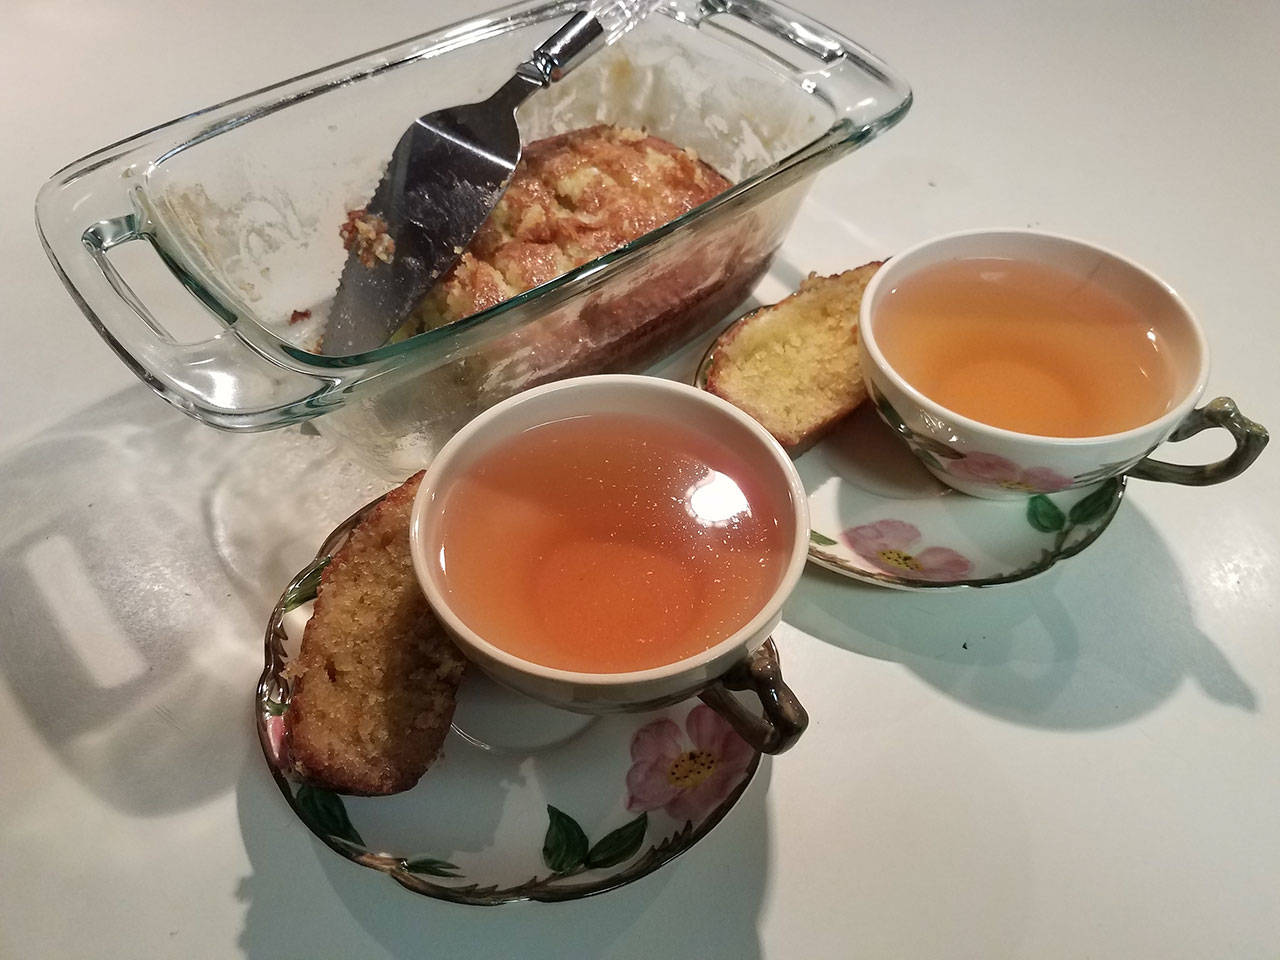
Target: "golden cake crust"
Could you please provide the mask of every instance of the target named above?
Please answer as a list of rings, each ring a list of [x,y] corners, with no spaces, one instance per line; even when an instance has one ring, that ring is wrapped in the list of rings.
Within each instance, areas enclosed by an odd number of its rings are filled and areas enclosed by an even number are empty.
[[[600,125],[528,143],[505,194],[452,270],[438,282],[414,313],[420,329],[430,329],[491,307],[611,251],[676,218],[727,189],[731,184],[692,152],[636,130]]]
[[[433,762],[448,731],[465,662],[430,609],[415,576],[409,550],[409,515],[422,476],[421,472],[388,494],[359,524],[323,571],[311,620],[306,626],[299,655],[287,670],[294,687],[285,719],[291,756],[300,776],[337,792],[364,795],[390,794],[411,788]]]

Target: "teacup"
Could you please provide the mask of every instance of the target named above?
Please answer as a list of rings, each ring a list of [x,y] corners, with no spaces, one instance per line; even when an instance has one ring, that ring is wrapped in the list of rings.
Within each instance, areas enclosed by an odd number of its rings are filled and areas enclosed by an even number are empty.
[[[432,607],[465,655],[497,682],[551,706],[583,713],[614,713],[646,710],[697,695],[723,715],[754,748],[778,754],[793,744],[807,726],[807,715],[782,679],[771,634],[780,621],[782,605],[798,581],[806,559],[809,527],[807,501],[803,485],[789,458],[773,438],[749,416],[716,397],[686,385],[652,376],[600,375],[559,381],[523,392],[481,413],[447,442],[426,471],[414,504],[409,535],[416,575]],[[653,668],[617,673],[590,673],[550,667],[517,656],[470,627],[451,603],[446,574],[439,562],[444,522],[442,507],[453,484],[486,453],[530,429],[558,421],[589,415],[635,414],[668,419],[689,430],[704,431],[730,447],[748,462],[754,479],[770,483],[788,507],[782,519],[786,548],[782,573],[763,607],[740,629],[697,654]],[[760,700],[761,714],[748,710],[729,690],[752,690]]]
[[[1268,441],[1267,430],[1243,416],[1231,399],[1222,397],[1196,409],[1208,378],[1209,360],[1204,333],[1187,306],[1173,289],[1136,263],[1113,252],[1079,240],[1024,230],[969,231],[928,240],[892,258],[877,272],[864,293],[859,320],[861,369],[881,417],[902,437],[935,477],[963,493],[990,499],[1007,499],[1091,485],[1119,475],[1191,485],[1214,484],[1237,476],[1255,460]],[[891,366],[881,348],[886,299],[926,268],[973,258],[1031,261],[1094,284],[1138,310],[1165,345],[1172,364],[1172,390],[1164,414],[1121,433],[1081,437],[1041,436],[1004,429],[966,417],[933,401]],[[1181,441],[1212,426],[1229,430],[1236,444],[1233,454],[1218,462],[1205,465],[1178,465],[1150,459],[1148,455],[1165,440]]]

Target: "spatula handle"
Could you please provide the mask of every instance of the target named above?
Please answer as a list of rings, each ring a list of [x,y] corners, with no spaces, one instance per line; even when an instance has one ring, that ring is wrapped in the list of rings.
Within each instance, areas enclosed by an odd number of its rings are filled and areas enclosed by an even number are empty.
[[[615,42],[652,11],[668,0],[609,0],[594,5],[588,10],[577,13],[559,30],[536,50],[533,57],[520,67],[519,73],[538,80],[544,86],[559,79],[601,47]]]
[[[535,50],[534,56],[521,67],[534,67],[539,75],[539,82],[544,86],[559,79],[606,43],[604,28],[590,11],[581,11],[573,16],[561,29]]]

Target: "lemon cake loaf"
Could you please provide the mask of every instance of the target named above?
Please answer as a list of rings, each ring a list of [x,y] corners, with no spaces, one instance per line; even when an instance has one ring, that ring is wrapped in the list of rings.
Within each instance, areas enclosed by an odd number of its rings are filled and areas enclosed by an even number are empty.
[[[493,306],[613,250],[678,217],[729,188],[730,183],[694,153],[638,130],[601,124],[528,143],[505,193],[450,272],[434,286],[415,312],[416,332],[434,328]]]

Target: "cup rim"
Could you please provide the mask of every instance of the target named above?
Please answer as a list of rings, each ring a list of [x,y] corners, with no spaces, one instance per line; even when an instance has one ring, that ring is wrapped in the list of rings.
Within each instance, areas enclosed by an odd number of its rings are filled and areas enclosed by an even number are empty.
[[[516,672],[566,684],[609,688],[669,679],[717,661],[772,625],[799,579],[807,559],[809,522],[807,495],[793,463],[778,442],[757,421],[725,400],[689,385],[653,375],[603,374],[570,378],[531,388],[496,404],[467,423],[441,449],[424,474],[412,508],[410,522],[410,552],[415,573],[433,611],[463,644]],[[442,478],[467,444],[520,407],[552,392],[606,389],[676,393],[689,401],[707,405],[742,425],[759,440],[774,460],[791,494],[795,532],[790,557],[771,598],[743,627],[705,650],[661,666],[618,673],[593,673],[546,666],[517,656],[481,637],[456,614],[434,581],[434,567],[426,557],[427,513]]]
[[[1056,446],[1080,447],[1138,439],[1156,428],[1171,427],[1185,418],[1203,394],[1208,382],[1210,363],[1208,344],[1201,325],[1186,303],[1173,287],[1146,267],[1106,246],[1064,234],[1021,228],[977,228],[939,235],[920,242],[892,256],[873,276],[864,292],[859,311],[859,341],[879,369],[893,380],[894,385],[916,403],[934,415],[969,431],[999,440],[1021,442],[1049,442]],[[1009,236],[1043,239],[1077,246],[1109,256],[1148,278],[1164,292],[1185,317],[1193,334],[1199,355],[1198,371],[1191,385],[1177,403],[1159,417],[1122,432],[1079,437],[1064,437],[1018,432],[967,417],[931,399],[906,380],[885,358],[875,338],[871,321],[872,306],[881,286],[887,283],[900,263],[930,248],[962,239]]]

